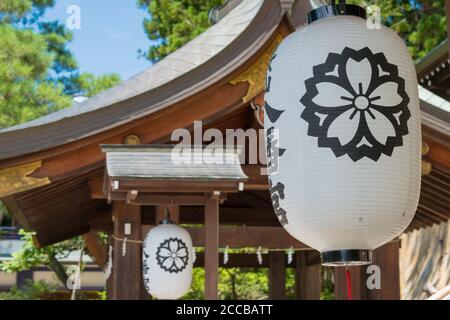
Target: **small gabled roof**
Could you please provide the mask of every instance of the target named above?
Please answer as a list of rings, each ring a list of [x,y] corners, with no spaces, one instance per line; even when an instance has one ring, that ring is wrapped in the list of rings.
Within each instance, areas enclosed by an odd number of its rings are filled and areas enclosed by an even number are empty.
[[[102,151],[106,153],[106,168],[108,176],[115,178],[145,179],[154,180],[201,181],[229,181],[233,180],[238,181],[244,181],[248,179],[242,170],[239,160],[240,150],[235,148],[217,148],[213,150],[209,150],[201,146],[157,145],[102,145]]]

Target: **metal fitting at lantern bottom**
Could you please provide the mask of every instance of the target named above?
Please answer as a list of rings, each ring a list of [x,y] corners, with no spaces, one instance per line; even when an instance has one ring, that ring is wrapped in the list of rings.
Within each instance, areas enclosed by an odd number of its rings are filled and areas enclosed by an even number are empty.
[[[331,266],[335,267],[344,266],[356,266],[367,265],[372,263],[372,250],[349,249],[351,250],[345,250],[327,251],[321,253],[322,265],[325,266]]]

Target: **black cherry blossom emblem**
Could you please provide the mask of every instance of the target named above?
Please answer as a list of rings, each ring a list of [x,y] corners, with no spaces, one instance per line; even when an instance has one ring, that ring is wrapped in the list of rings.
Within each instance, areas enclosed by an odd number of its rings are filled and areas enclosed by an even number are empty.
[[[181,271],[186,268],[188,261],[188,250],[186,244],[181,240],[177,238],[169,238],[160,244],[157,250],[156,255],[158,265],[163,269],[171,273],[177,273]]]
[[[374,54],[367,47],[357,51],[346,47],[341,54],[330,53],[325,63],[313,67],[313,77],[305,80],[306,92],[300,101],[305,108],[300,117],[309,123],[308,136],[318,137],[318,146],[331,149],[337,158],[346,154],[355,162],[364,157],[377,161],[382,154],[391,156],[395,147],[403,145],[403,136],[408,134],[407,122],[410,117],[408,106],[410,100],[405,90],[405,81],[398,74],[398,67],[389,63],[383,53]]]

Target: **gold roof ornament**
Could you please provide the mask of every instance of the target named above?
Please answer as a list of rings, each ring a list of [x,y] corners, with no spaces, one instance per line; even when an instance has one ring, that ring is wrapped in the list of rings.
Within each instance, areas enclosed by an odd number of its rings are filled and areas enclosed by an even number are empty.
[[[50,179],[46,177],[42,178],[35,178],[30,176],[34,171],[42,166],[42,160],[18,166],[2,169],[0,169],[0,198],[13,194],[49,184],[51,183]]]
[[[266,73],[273,53],[283,39],[283,37],[281,34],[277,34],[275,39],[270,46],[262,56],[253,64],[241,74],[237,77],[229,82],[234,85],[236,85],[241,82],[249,82],[249,87],[247,93],[242,99],[244,103],[248,102],[264,90],[265,87]]]

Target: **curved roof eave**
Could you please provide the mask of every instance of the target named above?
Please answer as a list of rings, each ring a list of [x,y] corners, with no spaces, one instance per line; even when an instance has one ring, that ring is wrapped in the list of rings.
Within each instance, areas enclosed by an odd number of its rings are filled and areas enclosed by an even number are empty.
[[[72,107],[20,125],[0,130],[0,160],[7,159],[48,149],[91,136],[148,115],[189,97],[211,85],[235,71],[266,43],[280,23],[283,15],[279,2],[271,0],[245,0],[220,21],[198,37],[156,64],[119,85]]]

